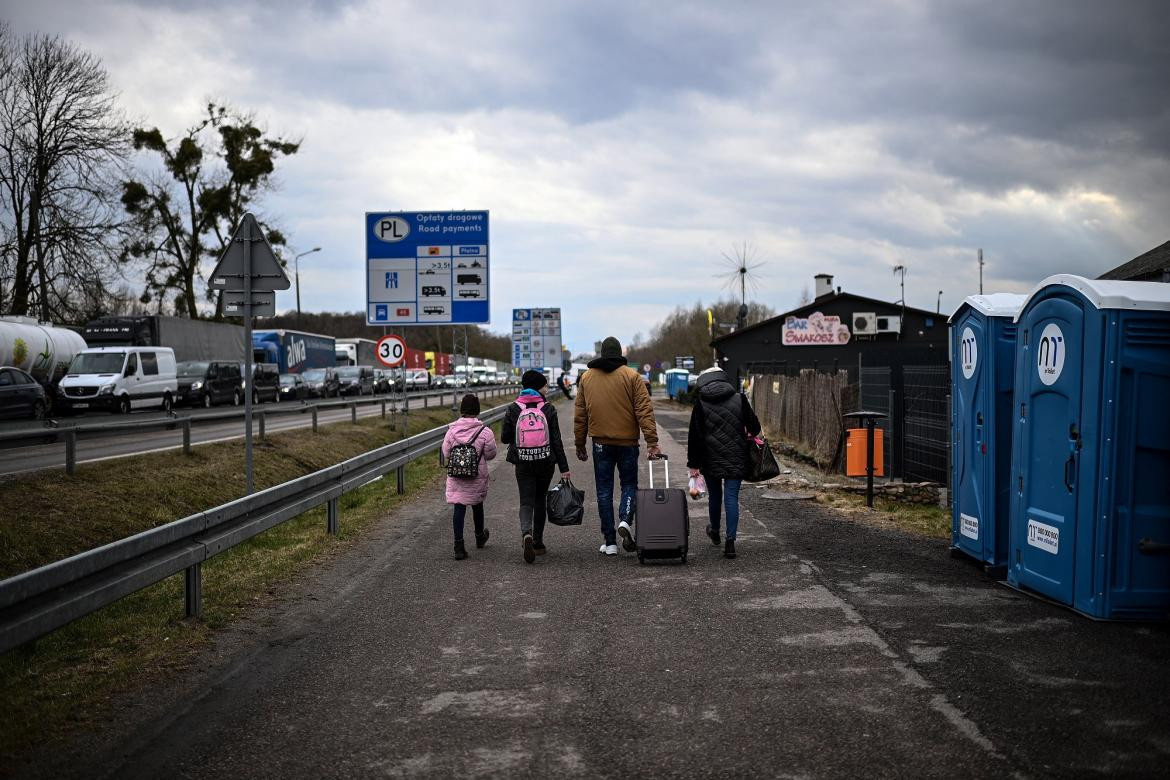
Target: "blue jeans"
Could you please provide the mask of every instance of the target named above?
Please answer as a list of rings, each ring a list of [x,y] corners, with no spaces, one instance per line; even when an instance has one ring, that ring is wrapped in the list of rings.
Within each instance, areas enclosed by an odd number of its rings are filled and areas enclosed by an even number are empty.
[[[616,544],[616,531],[613,502],[614,490],[614,471],[616,467],[620,481],[621,495],[618,512],[620,520],[629,521],[633,513],[635,497],[638,487],[638,462],[639,448],[635,446],[623,446],[593,443],[593,459],[598,508],[602,532],[606,545]]]
[[[704,474],[709,496],[709,510],[710,524],[717,532],[720,527],[720,516],[721,504],[726,513],[726,538],[732,540],[736,539],[739,519],[739,495],[742,479],[722,479]]]

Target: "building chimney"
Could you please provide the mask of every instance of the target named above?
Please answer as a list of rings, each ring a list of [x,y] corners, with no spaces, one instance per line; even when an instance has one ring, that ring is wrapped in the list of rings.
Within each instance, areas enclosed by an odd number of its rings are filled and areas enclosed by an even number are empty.
[[[823,296],[833,294],[833,276],[828,274],[818,274],[814,277],[815,281],[815,298],[819,299]]]

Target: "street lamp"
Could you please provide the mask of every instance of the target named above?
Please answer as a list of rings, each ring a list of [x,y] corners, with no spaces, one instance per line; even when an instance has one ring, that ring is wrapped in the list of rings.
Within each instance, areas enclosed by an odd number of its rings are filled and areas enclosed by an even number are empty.
[[[297,314],[297,327],[301,327],[301,308],[299,284],[299,258],[306,255],[321,251],[321,247],[316,247],[312,249],[295,255],[294,260],[295,272],[296,292]]]

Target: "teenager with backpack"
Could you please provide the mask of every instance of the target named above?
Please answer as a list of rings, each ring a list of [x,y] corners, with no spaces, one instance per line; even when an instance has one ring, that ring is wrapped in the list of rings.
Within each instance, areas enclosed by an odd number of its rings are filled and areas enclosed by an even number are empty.
[[[471,506],[477,548],[483,548],[489,537],[489,530],[485,527],[483,502],[488,492],[489,475],[487,461],[494,459],[498,453],[493,431],[478,419],[481,407],[477,396],[469,393],[464,396],[460,405],[460,417],[449,425],[440,450],[449,466],[446,484],[446,500],[453,508],[454,556],[456,560],[467,559],[463,536],[467,508]]]
[[[689,423],[687,447],[687,462],[692,478],[702,474],[706,482],[709,499],[709,524],[705,531],[715,546],[720,544],[720,509],[726,513],[726,536],[724,558],[736,558],[735,543],[739,519],[739,493],[742,481],[750,469],[748,435],[756,436],[761,432],[761,426],[745,395],[734,387],[721,369],[713,367],[702,371],[696,383],[696,397]]]
[[[546,523],[546,498],[554,473],[554,467],[559,467],[562,479],[570,479],[570,473],[561,438],[556,408],[539,392],[547,383],[546,377],[539,371],[527,370],[521,378],[522,391],[506,413],[501,434],[501,442],[508,445],[507,462],[514,464],[520,502],[519,516],[522,539],[523,557],[526,563],[534,563],[536,555],[543,555],[547,552],[543,536]]]

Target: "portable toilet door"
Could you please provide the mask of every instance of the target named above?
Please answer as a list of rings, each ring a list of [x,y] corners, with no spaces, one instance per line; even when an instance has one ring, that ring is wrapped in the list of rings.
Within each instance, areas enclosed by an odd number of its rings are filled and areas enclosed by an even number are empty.
[[[1015,377],[1009,584],[1036,592],[1096,618],[1165,618],[1170,607],[1170,407],[1164,401],[1170,394],[1170,285],[1142,282],[1104,282],[1061,274],[1043,281],[1020,312]]]
[[[1013,383],[1017,325],[1012,321],[1028,297],[1024,295],[1003,293],[968,297],[951,317],[952,441],[952,549],[962,552],[1001,573],[1007,566],[1010,507],[1010,481]]]

